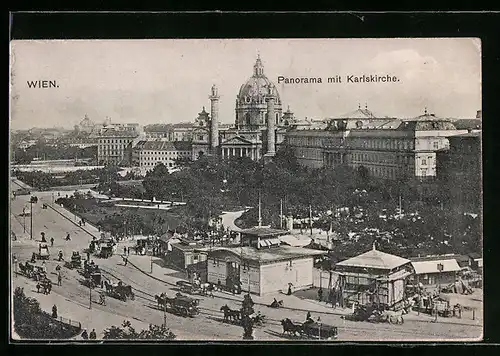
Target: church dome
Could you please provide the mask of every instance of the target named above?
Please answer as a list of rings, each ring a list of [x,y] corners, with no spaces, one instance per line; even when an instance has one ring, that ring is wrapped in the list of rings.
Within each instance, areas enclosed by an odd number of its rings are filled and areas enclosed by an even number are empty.
[[[276,98],[276,103],[280,103],[279,93],[278,92],[275,85],[265,76],[264,72],[264,68],[261,60],[259,55],[256,61],[253,74],[240,88],[238,98],[240,101],[249,103],[252,102],[262,102],[258,99],[265,99],[269,93],[269,88],[271,87]]]

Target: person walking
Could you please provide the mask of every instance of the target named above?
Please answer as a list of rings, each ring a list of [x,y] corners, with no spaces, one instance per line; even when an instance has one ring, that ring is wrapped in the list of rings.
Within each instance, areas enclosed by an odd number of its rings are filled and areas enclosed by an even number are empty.
[[[87,261],[90,260],[90,253],[91,252],[87,251]]]
[[[321,287],[318,291],[318,298],[320,302],[322,302],[323,296],[323,290]]]
[[[96,335],[97,337],[95,330],[96,329],[92,329],[92,330],[89,335],[89,339],[94,340],[96,340]]]
[[[62,278],[61,273],[58,273],[58,286],[62,286]]]
[[[123,251],[125,257],[127,254],[127,249],[125,246],[123,250],[124,252]]]
[[[124,264],[126,267],[128,260],[128,259],[126,256],[124,259]]]
[[[54,239],[52,236],[50,240],[51,246],[52,248],[54,243]]]
[[[67,233],[66,237],[66,241],[70,241],[71,240],[70,235],[70,233]]]
[[[57,306],[54,304],[52,308],[52,318],[57,319],[58,315],[57,312]]]

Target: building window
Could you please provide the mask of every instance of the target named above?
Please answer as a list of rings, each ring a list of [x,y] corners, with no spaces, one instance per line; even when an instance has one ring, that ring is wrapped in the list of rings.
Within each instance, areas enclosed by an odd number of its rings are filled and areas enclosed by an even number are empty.
[[[422,165],[426,165],[427,163],[426,159],[422,159]]]
[[[425,177],[427,174],[427,169],[423,169],[421,170],[422,176],[423,177]]]

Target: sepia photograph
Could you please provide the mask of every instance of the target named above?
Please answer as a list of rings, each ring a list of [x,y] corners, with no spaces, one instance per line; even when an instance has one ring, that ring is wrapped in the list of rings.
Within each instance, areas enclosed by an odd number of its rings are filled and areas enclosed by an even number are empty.
[[[481,40],[477,38],[326,38],[314,39],[13,40],[10,44],[9,197],[9,278],[10,338],[13,343],[54,340],[78,343],[112,341],[178,341],[395,342],[470,342],[483,340],[483,264]]]

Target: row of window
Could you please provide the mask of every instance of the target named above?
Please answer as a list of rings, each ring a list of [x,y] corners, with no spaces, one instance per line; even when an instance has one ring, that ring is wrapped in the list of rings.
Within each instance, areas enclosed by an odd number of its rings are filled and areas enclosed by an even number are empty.
[[[99,140],[99,144],[107,144],[122,143],[127,144],[131,142],[131,139],[106,139],[100,138]]]
[[[175,164],[171,162],[163,162],[159,161],[153,162],[146,162],[140,161],[139,166],[142,167],[153,167],[160,163],[164,164],[166,166],[171,167],[169,168],[175,167]]]
[[[101,145],[100,148],[101,150],[112,149],[126,149],[126,146],[124,145],[107,145],[105,146]]]
[[[191,151],[142,151],[141,153],[140,151],[140,156],[149,156],[153,157],[164,156],[162,157],[169,156],[187,156],[191,155]]]

